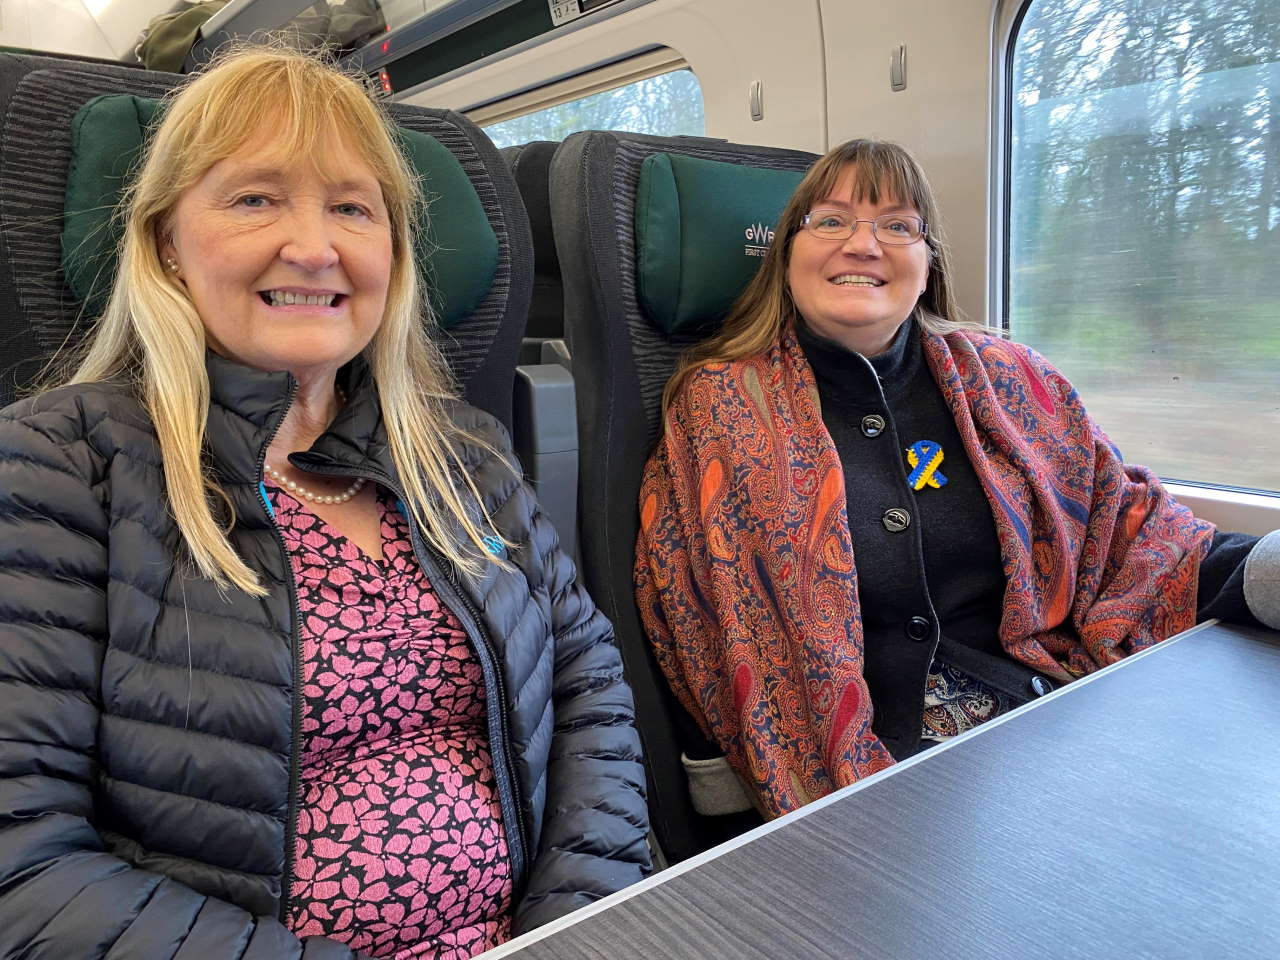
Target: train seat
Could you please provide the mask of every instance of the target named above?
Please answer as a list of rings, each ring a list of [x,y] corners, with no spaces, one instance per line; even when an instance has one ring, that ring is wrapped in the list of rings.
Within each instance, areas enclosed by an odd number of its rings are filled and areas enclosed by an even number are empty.
[[[804,152],[734,144],[708,139],[589,131],[568,137],[556,152],[551,167],[551,209],[564,284],[566,330],[573,347],[580,445],[580,542],[585,583],[614,626],[636,702],[648,770],[651,819],[659,848],[669,862],[680,860],[750,825],[754,812],[727,817],[705,815],[743,809],[744,796],[728,768],[677,705],[650,652],[634,603],[632,573],[638,521],[637,500],[643,467],[659,432],[661,393],[682,351],[712,331],[755,271],[784,203],[816,156]]]
[[[4,118],[0,133],[0,407],[30,385],[55,350],[88,329],[112,269],[112,211],[155,102],[182,79],[172,74],[35,56],[0,54],[0,103]],[[513,380],[531,285],[532,261],[527,219],[509,170],[488,138],[473,123],[450,111],[392,105],[390,114],[405,132],[405,147],[423,176],[437,219],[417,251],[431,291],[440,291],[441,346],[466,399],[511,427]]]
[[[561,273],[552,231],[548,182],[550,162],[559,143],[550,141],[536,141],[500,150],[511,171],[529,217],[533,255],[533,286],[515,386],[515,438],[528,477],[537,492],[540,503],[556,525],[562,547],[576,559],[578,459],[579,455],[574,390],[569,353],[565,339]]]
[[[550,210],[549,179],[551,160],[560,143],[552,141],[533,141],[528,143],[501,149],[500,153],[509,166],[529,217],[534,258],[533,285],[525,334],[526,340],[535,340],[537,348],[544,340],[564,338],[565,333],[562,277],[555,244]],[[522,359],[542,359],[540,351],[533,355],[526,354]]]

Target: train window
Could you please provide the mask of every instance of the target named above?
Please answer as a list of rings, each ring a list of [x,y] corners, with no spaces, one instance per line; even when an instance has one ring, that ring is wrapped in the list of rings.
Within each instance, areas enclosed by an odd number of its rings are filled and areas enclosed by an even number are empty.
[[[1012,336],[1041,350],[1074,382],[1095,417],[1130,461],[1147,464],[1167,478],[1280,492],[1280,472],[1273,441],[1280,433],[1280,77],[1280,5],[1273,0],[1032,0],[1011,40],[1008,284],[1008,321]]]
[[[697,76],[671,50],[658,50],[613,66],[467,112],[471,119],[483,126],[497,146],[504,147],[536,140],[559,141],[580,130],[618,130],[659,135],[702,135],[705,131],[703,99]]]

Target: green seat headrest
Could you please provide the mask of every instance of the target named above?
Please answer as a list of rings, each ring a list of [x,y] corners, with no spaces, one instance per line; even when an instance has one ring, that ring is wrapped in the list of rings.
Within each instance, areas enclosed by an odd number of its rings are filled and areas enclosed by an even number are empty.
[[[114,213],[161,106],[157,100],[127,95],[108,95],[95,98],[84,105],[73,119],[72,150],[65,195],[61,258],[70,290],[96,315],[104,308],[114,277],[122,223]],[[424,193],[430,198],[427,230],[415,236],[415,255],[441,325],[448,329],[467,317],[483,300],[490,289],[498,262],[498,242],[469,177],[453,154],[430,135],[401,127],[398,131],[404,153],[423,180]]]
[[[711,327],[720,321],[755,273],[773,236],[773,229],[785,205],[805,174],[801,171],[768,169],[658,152],[642,162],[635,204],[635,232],[638,300],[650,319],[668,333]]]

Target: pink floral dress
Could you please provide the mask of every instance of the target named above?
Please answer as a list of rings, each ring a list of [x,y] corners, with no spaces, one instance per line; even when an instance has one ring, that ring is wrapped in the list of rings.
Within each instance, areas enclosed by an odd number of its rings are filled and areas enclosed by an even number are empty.
[[[269,492],[295,575],[300,612],[302,653],[301,778],[290,927],[297,936],[324,935],[375,957],[463,960],[496,945],[509,937],[512,890],[510,862],[489,747],[482,669],[458,621],[439,601],[412,553],[405,517],[379,492],[383,560],[376,561],[288,494],[273,488]]]

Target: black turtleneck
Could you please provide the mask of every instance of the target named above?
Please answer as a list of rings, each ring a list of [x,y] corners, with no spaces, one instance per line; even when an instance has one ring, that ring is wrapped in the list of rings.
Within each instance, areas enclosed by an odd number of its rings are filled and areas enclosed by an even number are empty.
[[[858,576],[859,603],[864,627],[864,670],[874,705],[874,730],[897,759],[910,755],[918,749],[926,675],[939,643],[959,644],[1006,664],[997,637],[1005,584],[994,519],[978,478],[964,452],[952,415],[927,366],[913,321],[902,326],[886,353],[868,359],[799,325],[796,334],[815,375],[825,425],[833,438],[845,476],[848,518]],[[930,441],[942,447],[945,485],[916,492],[907,485],[907,450],[919,441]],[[906,528],[888,516],[887,510],[905,510]],[[1015,677],[1016,685],[1023,688],[1032,674]]]

